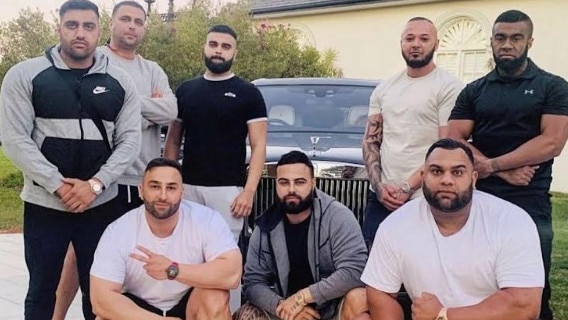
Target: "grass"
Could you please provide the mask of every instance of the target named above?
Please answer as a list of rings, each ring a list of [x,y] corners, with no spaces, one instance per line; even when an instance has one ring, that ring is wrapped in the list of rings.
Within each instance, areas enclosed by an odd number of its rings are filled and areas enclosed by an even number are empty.
[[[555,314],[555,318],[559,320],[568,320],[568,194],[553,193],[553,220],[554,240],[552,254],[552,260],[551,281],[553,293],[552,294],[552,308]]]
[[[553,217],[554,239],[552,259],[551,281],[553,290],[552,307],[555,313],[555,318],[559,320],[568,320],[568,194],[557,193],[553,193]],[[19,197],[19,193],[22,185],[22,178],[21,174],[18,170],[4,154],[0,146],[0,233],[11,232],[20,232],[22,224],[23,208],[22,202]]]
[[[23,211],[23,204],[19,197],[19,195],[23,181],[21,173],[4,154],[0,147],[0,229],[0,233],[21,231]]]

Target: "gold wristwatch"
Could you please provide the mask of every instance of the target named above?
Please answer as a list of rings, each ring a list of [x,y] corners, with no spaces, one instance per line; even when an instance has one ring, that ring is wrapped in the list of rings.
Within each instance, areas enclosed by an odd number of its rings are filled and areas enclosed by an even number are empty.
[[[300,291],[296,293],[294,299],[295,297],[295,303],[300,306],[303,307],[306,305],[307,305],[304,294]]]

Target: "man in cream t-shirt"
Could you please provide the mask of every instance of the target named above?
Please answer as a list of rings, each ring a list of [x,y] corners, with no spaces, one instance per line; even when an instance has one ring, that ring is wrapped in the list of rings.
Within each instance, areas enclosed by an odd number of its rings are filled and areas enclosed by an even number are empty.
[[[457,78],[436,66],[432,60],[434,53],[438,46],[437,32],[433,22],[420,16],[409,20],[401,36],[401,51],[407,65],[405,70],[380,83],[371,95],[368,122],[363,144],[363,156],[371,184],[363,227],[363,234],[368,247],[372,242],[379,224],[393,211],[410,199],[418,197],[423,193],[419,191],[421,184],[420,171],[426,151],[433,142],[447,136],[447,121],[456,99],[463,86]]]

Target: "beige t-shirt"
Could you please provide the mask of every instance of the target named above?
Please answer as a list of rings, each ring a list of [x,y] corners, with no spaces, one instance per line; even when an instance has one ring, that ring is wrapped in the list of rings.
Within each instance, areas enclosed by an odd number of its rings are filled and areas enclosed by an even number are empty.
[[[390,78],[378,85],[371,95],[370,102],[369,116],[376,114],[382,114],[383,120],[383,139],[380,156],[382,168],[381,181],[405,181],[423,164],[425,155],[429,147],[439,139],[438,132],[439,127],[446,126],[456,99],[463,87],[463,83],[454,76],[438,67],[428,75],[418,78],[412,78],[407,75],[406,70]],[[415,192],[412,198],[422,195],[422,192]]]

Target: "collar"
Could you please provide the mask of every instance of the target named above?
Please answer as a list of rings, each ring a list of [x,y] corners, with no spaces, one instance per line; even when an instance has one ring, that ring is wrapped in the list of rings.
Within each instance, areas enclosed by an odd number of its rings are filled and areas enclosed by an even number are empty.
[[[488,74],[487,79],[489,81],[512,82],[510,81],[531,79],[537,76],[539,68],[530,58],[526,58],[528,62],[527,67],[523,73],[519,76],[515,78],[505,78],[499,75],[496,67]]]
[[[219,77],[210,77],[204,74],[203,73],[203,77],[205,80],[212,81],[222,81],[227,80],[235,76],[234,73],[231,73],[225,76]]]

